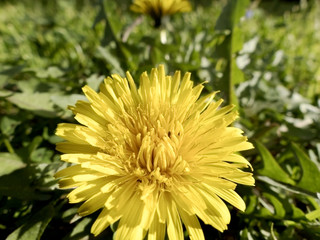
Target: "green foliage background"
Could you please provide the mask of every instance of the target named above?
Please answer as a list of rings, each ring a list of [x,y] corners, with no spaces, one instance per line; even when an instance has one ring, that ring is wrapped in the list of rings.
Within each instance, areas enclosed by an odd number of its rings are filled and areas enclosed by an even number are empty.
[[[53,134],[58,123],[74,121],[67,107],[83,97],[81,87],[87,84],[96,90],[104,77],[114,73],[123,74],[128,69],[136,79],[143,72],[163,62],[170,73],[178,69],[191,72],[194,82],[208,81],[206,91],[221,90],[220,96],[237,105],[242,118],[235,124],[243,129],[256,148],[243,154],[252,162],[256,183],[255,188],[239,186],[237,190],[247,203],[247,210],[243,213],[231,208],[232,220],[228,231],[221,233],[208,226],[202,225],[207,239],[320,239],[320,99],[320,5],[318,1],[203,1],[193,1],[193,12],[165,18],[161,29],[154,29],[152,19],[129,12],[130,1],[84,0],[26,1],[0,1],[0,225],[0,239],[20,240],[47,239],[112,239],[114,225],[96,238],[90,235],[90,227],[97,214],[83,218],[77,215],[78,205],[68,204],[65,198],[68,191],[59,190],[53,175],[57,170],[67,166],[59,160],[59,153],[55,151],[55,143],[62,140]]]

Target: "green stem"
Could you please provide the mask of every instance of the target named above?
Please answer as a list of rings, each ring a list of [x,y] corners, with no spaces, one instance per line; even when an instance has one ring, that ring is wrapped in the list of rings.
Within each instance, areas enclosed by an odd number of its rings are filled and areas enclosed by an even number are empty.
[[[9,141],[7,140],[9,139],[4,139],[3,141],[8,151],[9,152],[13,154],[15,153],[13,148]]]

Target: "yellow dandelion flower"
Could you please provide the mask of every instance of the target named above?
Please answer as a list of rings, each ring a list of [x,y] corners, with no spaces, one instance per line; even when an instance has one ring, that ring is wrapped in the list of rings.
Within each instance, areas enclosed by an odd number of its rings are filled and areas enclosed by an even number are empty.
[[[190,0],[134,0],[133,4],[130,6],[131,10],[135,12],[140,13],[151,16],[155,21],[155,26],[158,27],[161,25],[161,19],[163,16],[170,15],[180,12],[187,12],[191,11],[191,5],[189,1]]]
[[[140,87],[137,88],[131,75],[127,73],[125,78],[115,75],[108,77],[100,87],[99,94],[86,85],[82,90],[89,101],[78,101],[72,109],[79,124],[61,123],[55,133],[68,141],[59,143],[56,148],[63,153],[62,160],[74,164],[58,172],[55,176],[61,178],[59,182],[61,188],[74,188],[68,195],[70,203],[84,202],[79,209],[79,214],[84,216],[103,209],[90,230],[96,236],[110,225],[120,220],[115,235],[115,239],[143,239],[147,234],[149,240],[164,239],[166,232],[170,240],[183,239],[183,223],[191,239],[205,239],[198,218],[220,231],[224,231],[230,221],[230,213],[224,201],[228,202],[240,210],[245,211],[245,203],[235,190],[237,184],[254,185],[254,179],[251,173],[241,171],[240,168],[250,166],[249,162],[236,152],[253,148],[240,129],[229,126],[237,117],[237,113],[233,110],[233,106],[220,107],[222,100],[214,101],[215,92],[200,98],[203,83],[194,87],[188,72],[181,78],[179,70],[172,76],[165,75],[164,65],[160,65],[158,68],[152,69],[151,74],[143,73],[140,78]]]

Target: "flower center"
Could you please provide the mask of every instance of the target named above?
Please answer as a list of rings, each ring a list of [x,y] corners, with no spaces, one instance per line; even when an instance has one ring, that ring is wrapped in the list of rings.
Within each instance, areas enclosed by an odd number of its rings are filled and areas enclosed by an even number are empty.
[[[174,116],[160,114],[157,116],[148,112],[137,111],[137,116],[130,118],[135,120],[133,126],[135,127],[130,130],[130,140],[127,145],[130,156],[128,161],[125,162],[127,172],[136,176],[141,185],[159,187],[162,189],[167,189],[171,184],[174,178],[184,173],[189,171],[189,165],[183,158],[179,152],[183,136],[183,128],[180,122],[172,120]]]

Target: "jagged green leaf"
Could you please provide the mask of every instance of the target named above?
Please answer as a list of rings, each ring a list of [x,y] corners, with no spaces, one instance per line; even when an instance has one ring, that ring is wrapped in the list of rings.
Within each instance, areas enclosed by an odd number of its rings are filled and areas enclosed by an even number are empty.
[[[304,151],[297,145],[293,143],[292,142],[291,147],[293,152],[296,158],[300,164],[302,170],[302,174],[301,178],[297,184],[297,186],[316,193],[316,192],[320,192],[320,172],[318,168],[312,161]]]
[[[13,232],[7,237],[7,240],[40,240],[43,233],[45,229],[51,220],[54,214],[54,210],[53,205],[49,204],[34,215],[24,224]]]
[[[263,162],[263,168],[257,170],[258,174],[266,176],[278,181],[286,183],[293,185],[295,185],[295,183],[281,167],[276,160],[268,150],[268,149],[263,146],[260,142],[256,141],[255,146],[259,152]]]
[[[226,99],[227,103],[237,103],[237,101],[234,92],[234,84],[242,82],[244,79],[243,73],[238,68],[235,61],[235,53],[241,50],[243,44],[242,33],[238,27],[239,22],[240,18],[244,15],[247,8],[250,2],[247,0],[241,1],[233,0],[229,0],[218,19],[216,23],[215,30],[219,33],[225,35],[222,41],[217,44],[214,56],[217,60],[225,62],[224,66],[222,70],[222,78],[218,79],[213,83],[215,89],[219,89],[222,93],[225,100]]]

